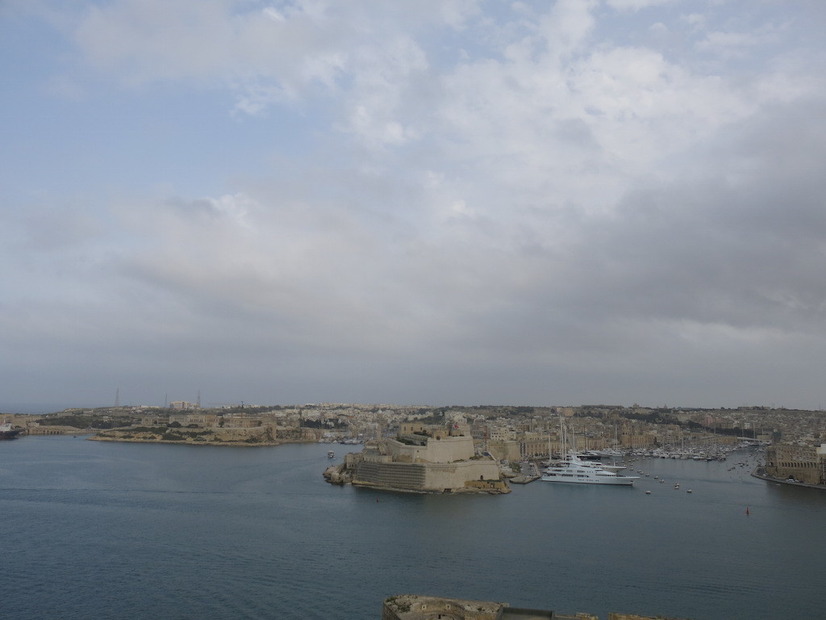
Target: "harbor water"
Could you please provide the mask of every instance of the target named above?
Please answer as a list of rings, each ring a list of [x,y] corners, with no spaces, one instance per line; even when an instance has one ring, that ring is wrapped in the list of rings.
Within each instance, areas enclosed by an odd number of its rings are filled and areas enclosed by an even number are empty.
[[[71,618],[317,618],[378,620],[384,597],[406,593],[510,602],[514,606],[594,613],[605,619],[609,611],[709,620],[745,618],[826,618],[822,587],[826,577],[826,492],[769,483],[749,477],[755,458],[747,452],[734,452],[726,462],[641,459],[630,465],[644,472],[632,488],[551,484],[538,481],[501,496],[441,496],[392,494],[326,484],[322,478],[330,445],[310,444],[262,448],[231,448],[95,442],[73,437],[28,437],[0,443],[0,512],[2,516],[3,618]],[[355,446],[333,446],[338,459]]]

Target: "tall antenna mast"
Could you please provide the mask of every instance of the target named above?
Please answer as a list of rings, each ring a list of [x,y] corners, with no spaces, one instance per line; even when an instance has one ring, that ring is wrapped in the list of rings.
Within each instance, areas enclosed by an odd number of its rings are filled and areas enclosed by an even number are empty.
[[[120,407],[119,388],[119,386],[116,390],[115,400],[114,405],[115,409]]]

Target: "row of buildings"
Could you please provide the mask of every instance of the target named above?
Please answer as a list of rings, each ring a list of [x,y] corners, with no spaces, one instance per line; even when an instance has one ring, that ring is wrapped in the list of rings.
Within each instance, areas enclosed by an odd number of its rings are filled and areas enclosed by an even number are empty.
[[[329,403],[263,407],[247,405],[209,409],[181,401],[168,408],[126,407],[89,410],[69,410],[43,416],[11,415],[12,423],[32,434],[73,433],[81,430],[176,427],[191,433],[208,428],[229,435],[234,428],[237,435],[253,436],[267,431],[261,437],[294,441],[321,441],[355,443],[396,437],[404,423],[448,425],[459,424],[472,439],[479,454],[485,452],[500,460],[517,461],[532,457],[541,458],[561,452],[560,418],[564,418],[570,440],[579,450],[668,450],[684,453],[713,453],[745,438],[773,445],[767,454],[766,473],[779,479],[791,478],[813,484],[823,484],[823,459],[818,450],[826,441],[826,412],[767,407],[747,407],[712,409],[597,405],[574,407],[481,406],[424,407],[420,406],[343,404]]]

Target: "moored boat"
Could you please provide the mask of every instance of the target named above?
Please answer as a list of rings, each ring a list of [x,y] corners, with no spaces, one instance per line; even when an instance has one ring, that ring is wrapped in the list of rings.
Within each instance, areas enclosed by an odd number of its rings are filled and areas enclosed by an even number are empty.
[[[544,470],[541,480],[549,482],[589,484],[597,484],[631,486],[638,477],[621,475],[616,470],[617,466],[604,466],[600,463],[582,461],[572,452],[567,458],[562,461],[550,465]]]
[[[2,424],[0,424],[0,440],[15,439],[22,431],[22,429],[15,429],[10,422],[5,422]]]

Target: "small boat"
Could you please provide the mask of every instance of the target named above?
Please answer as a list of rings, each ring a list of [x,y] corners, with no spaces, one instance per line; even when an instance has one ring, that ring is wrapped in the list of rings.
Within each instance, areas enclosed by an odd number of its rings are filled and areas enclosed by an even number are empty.
[[[21,433],[23,429],[15,429],[10,422],[5,422],[2,424],[0,424],[0,440],[6,440],[15,439]]]
[[[330,460],[331,459],[335,458],[335,454],[333,450],[329,450],[331,451],[328,451],[327,456]]]

